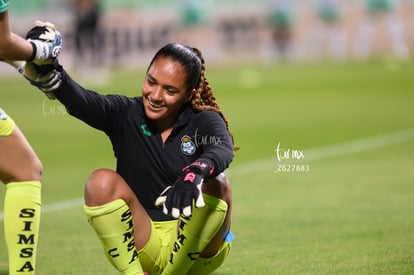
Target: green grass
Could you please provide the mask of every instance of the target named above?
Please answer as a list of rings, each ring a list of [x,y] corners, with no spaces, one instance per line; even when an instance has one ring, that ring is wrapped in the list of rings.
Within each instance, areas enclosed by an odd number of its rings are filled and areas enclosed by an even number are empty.
[[[241,150],[236,153],[236,158],[228,172],[233,186],[233,230],[236,235],[230,257],[216,274],[414,274],[414,187],[412,183],[414,176],[414,139],[356,153],[340,154],[328,157],[321,154],[317,160],[307,160],[308,150],[326,146],[414,128],[414,81],[412,74],[414,67],[411,63],[389,64],[377,61],[369,63],[310,65],[303,64],[276,66],[248,64],[244,65],[207,68],[207,76]],[[20,78],[2,77],[1,82],[0,106],[10,114],[22,129],[43,162],[44,168],[43,202],[44,206],[81,197],[84,184],[90,172],[101,167],[115,167],[110,144],[105,136],[67,115],[56,101],[49,101]],[[80,205],[71,209],[43,213],[37,262],[38,274],[117,274],[104,257],[98,240],[89,226]],[[143,71],[115,72],[102,87],[86,86],[103,93],[139,94]],[[289,164],[277,161],[275,150],[279,141],[284,148],[303,150],[305,157],[299,163],[309,165],[311,171],[274,173],[278,164]],[[0,274],[7,273],[7,256],[3,237],[0,237]],[[251,172],[242,167],[251,167]]]

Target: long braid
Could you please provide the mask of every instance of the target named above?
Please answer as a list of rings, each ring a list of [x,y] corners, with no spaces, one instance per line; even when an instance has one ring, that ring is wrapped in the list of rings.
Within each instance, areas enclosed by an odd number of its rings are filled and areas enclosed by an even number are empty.
[[[192,48],[193,50],[201,60],[201,70],[199,84],[197,90],[196,88],[196,93],[193,94],[191,98],[191,104],[194,110],[201,111],[209,110],[217,112],[222,118],[225,123],[228,132],[231,138],[233,145],[233,150],[237,150],[240,148],[235,145],[234,140],[233,134],[230,132],[228,122],[223,113],[222,113],[214,95],[211,87],[205,75],[205,67],[204,60],[202,56],[201,51],[196,48]]]
[[[153,58],[148,68],[149,69],[156,60],[161,57],[166,57],[171,58],[176,61],[180,62],[183,67],[183,69],[187,75],[187,82],[188,92],[191,93],[195,88],[196,92],[191,95],[190,101],[193,109],[197,111],[203,111],[208,110],[217,112],[221,117],[225,123],[228,132],[231,138],[234,150],[240,149],[235,145],[233,136],[229,129],[228,122],[221,111],[217,103],[210,86],[205,76],[205,66],[201,51],[186,45],[174,43],[169,43],[158,51]]]

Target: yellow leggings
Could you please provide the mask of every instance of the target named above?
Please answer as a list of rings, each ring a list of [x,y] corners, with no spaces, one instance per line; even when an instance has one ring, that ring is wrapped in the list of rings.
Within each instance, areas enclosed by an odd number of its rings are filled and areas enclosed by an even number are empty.
[[[172,221],[157,222],[151,221],[151,235],[146,245],[138,252],[143,271],[147,272],[151,275],[161,274],[167,264],[175,242],[177,238],[177,229],[178,223],[177,219]],[[220,267],[229,254],[231,246],[231,242],[234,237],[230,230],[225,237],[224,242],[217,254],[209,258],[202,258],[200,257],[195,260],[193,265],[187,274],[195,274],[199,275],[206,274],[210,274],[219,267]],[[204,200],[208,203],[215,205],[219,199],[203,194]]]

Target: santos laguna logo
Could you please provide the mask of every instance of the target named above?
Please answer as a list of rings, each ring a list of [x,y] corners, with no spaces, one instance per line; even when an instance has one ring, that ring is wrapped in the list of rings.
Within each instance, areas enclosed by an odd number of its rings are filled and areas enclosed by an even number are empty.
[[[181,139],[181,151],[186,155],[190,155],[194,154],[197,148],[204,145],[218,145],[222,144],[222,138],[219,136],[205,134],[201,134],[200,135],[199,130],[198,127],[195,131],[194,135],[191,137],[188,135],[184,135]]]

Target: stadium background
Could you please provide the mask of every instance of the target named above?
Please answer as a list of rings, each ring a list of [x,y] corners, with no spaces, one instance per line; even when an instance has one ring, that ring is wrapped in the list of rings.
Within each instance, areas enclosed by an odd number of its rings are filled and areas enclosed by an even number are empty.
[[[86,58],[76,58],[73,42],[73,13],[67,1],[27,1],[11,0],[12,29],[23,35],[36,19],[53,21],[63,33],[65,44],[61,62],[82,85],[102,93],[120,93],[132,96],[138,95],[147,64],[157,48],[167,41],[174,40],[185,41],[200,48],[206,54],[207,76],[240,148],[228,172],[233,186],[233,230],[236,236],[230,256],[218,273],[222,275],[245,274],[412,274],[414,270],[414,214],[413,160],[414,144],[413,116],[414,86],[412,57],[398,58],[392,55],[388,38],[383,31],[377,38],[371,58],[358,60],[348,47],[348,59],[340,61],[327,57],[313,61],[308,54],[311,44],[307,39],[314,21],[310,1],[299,1],[297,21],[294,26],[294,42],[302,54],[299,59],[281,61],[274,57],[270,43],[270,26],[266,20],[269,2],[235,1],[204,1],[207,12],[202,24],[193,29],[181,25],[181,1],[103,1],[103,27],[107,37],[102,65],[96,66]],[[86,221],[82,208],[83,186],[92,170],[103,167],[115,167],[110,144],[103,134],[70,117],[59,102],[48,100],[7,65],[0,63],[0,104],[16,121],[43,162],[44,168],[42,221],[37,262],[38,274],[117,274],[104,257],[98,240]],[[413,52],[413,1],[400,1],[403,5],[398,10],[403,22],[407,46]],[[345,1],[350,4],[346,22],[349,47],[354,40],[359,20],[364,14],[358,5],[362,1]],[[304,152],[304,159],[278,161],[276,151],[279,144],[284,151],[295,150]],[[0,274],[7,274],[7,256],[3,237],[0,237]],[[0,226],[2,223],[2,201],[5,188],[0,186]],[[299,164],[299,170],[287,171],[291,164]],[[223,22],[232,26],[230,33],[224,31]]]
[[[147,64],[154,51],[168,41],[182,41],[202,49],[210,63],[249,61],[272,61],[275,50],[272,40],[272,26],[270,18],[278,2],[292,2],[291,12],[292,22],[292,46],[295,51],[295,61],[313,60],[310,52],[315,42],[312,37],[316,21],[315,8],[312,0],[287,1],[283,0],[263,0],[259,1],[233,0],[220,1],[216,0],[194,1],[189,0],[161,1],[133,0],[111,1],[98,1],[101,7],[101,17],[100,24],[102,36],[100,50],[102,54],[100,58],[104,65],[130,67],[142,66]],[[27,28],[37,19],[52,21],[62,33],[65,40],[65,47],[61,57],[68,66],[75,66],[73,38],[74,34],[74,17],[73,0],[44,0],[42,1],[11,1],[13,28],[17,33],[24,35]],[[345,44],[347,58],[356,58],[353,47],[357,42],[357,33],[367,14],[363,7],[364,1],[348,0],[342,2],[341,27],[346,35]],[[414,0],[400,0],[396,12],[403,25],[403,37],[405,45],[412,51],[414,46]],[[383,56],[391,53],[391,38],[386,31],[385,20],[384,17],[374,24],[379,31],[373,37],[372,56]],[[327,41],[323,41],[320,46],[326,58]]]

